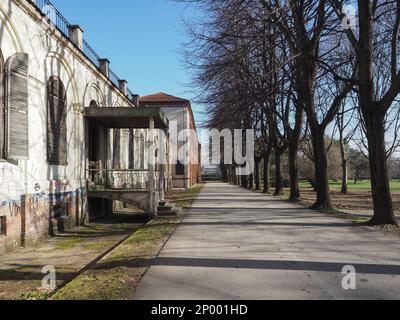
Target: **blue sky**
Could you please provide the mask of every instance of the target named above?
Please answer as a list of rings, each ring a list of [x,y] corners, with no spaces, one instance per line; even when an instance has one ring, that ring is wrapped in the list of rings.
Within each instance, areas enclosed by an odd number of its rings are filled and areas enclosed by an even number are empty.
[[[180,51],[187,40],[181,18],[190,19],[196,18],[196,13],[193,8],[167,0],[114,0],[110,2],[103,0],[50,0],[71,24],[78,24],[82,26],[85,32],[84,37],[100,56],[108,58],[111,62],[111,68],[121,78],[128,80],[130,89],[135,93],[145,95],[161,91],[188,99],[192,98],[186,85],[191,80],[181,61]],[[200,118],[198,106],[194,106],[196,118]]]

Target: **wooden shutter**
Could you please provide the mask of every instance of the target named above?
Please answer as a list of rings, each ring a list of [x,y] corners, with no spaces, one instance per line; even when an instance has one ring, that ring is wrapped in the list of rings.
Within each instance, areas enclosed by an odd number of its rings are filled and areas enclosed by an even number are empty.
[[[48,163],[51,165],[67,165],[67,100],[65,88],[61,80],[56,77],[52,77],[49,81],[47,87],[48,102],[47,111],[47,151]]]
[[[6,135],[6,158],[15,159],[27,159],[29,155],[28,110],[28,64],[29,58],[28,54],[22,53],[17,53],[8,59],[6,67],[6,84],[5,88],[6,100],[6,115],[5,119]]]
[[[67,156],[68,156],[67,135],[67,98],[65,89],[63,85],[59,88],[63,90],[60,93],[59,104],[60,124],[59,149],[59,153],[60,165],[68,165],[68,161]]]

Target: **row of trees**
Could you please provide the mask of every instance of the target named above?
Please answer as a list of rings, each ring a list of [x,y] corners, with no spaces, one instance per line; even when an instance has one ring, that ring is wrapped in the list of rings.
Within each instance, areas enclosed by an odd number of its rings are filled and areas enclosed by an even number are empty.
[[[187,64],[195,74],[193,84],[198,92],[199,102],[206,104],[207,122],[208,127],[220,129],[255,128],[257,136],[256,174],[242,179],[241,184],[248,187],[254,184],[260,188],[259,163],[264,162],[264,181],[268,181],[268,167],[273,153],[275,162],[275,195],[282,195],[282,157],[287,153],[290,179],[290,199],[295,201],[300,198],[298,160],[304,154],[313,162],[317,197],[313,209],[331,209],[332,205],[330,196],[328,151],[333,137],[338,141],[343,172],[343,192],[347,192],[348,146],[357,147],[368,158],[374,204],[374,215],[369,224],[373,225],[396,224],[389,182],[388,159],[394,155],[399,143],[398,134],[400,127],[399,97],[400,87],[399,43],[400,21],[400,0],[360,0],[356,1],[318,0],[181,0],[195,5],[204,12],[204,19],[195,23],[187,23],[187,30],[192,40],[186,47],[185,54]],[[233,172],[234,167],[224,166],[227,172]],[[228,174],[231,180],[237,180],[232,174]]]

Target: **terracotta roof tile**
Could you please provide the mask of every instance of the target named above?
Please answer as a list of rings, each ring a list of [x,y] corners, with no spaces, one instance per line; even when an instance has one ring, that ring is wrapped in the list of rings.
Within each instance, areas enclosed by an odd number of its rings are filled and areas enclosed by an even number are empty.
[[[161,92],[159,93],[153,94],[141,97],[139,99],[140,102],[157,103],[172,103],[170,102],[179,103],[186,103],[184,104],[190,103],[189,100],[177,97]]]

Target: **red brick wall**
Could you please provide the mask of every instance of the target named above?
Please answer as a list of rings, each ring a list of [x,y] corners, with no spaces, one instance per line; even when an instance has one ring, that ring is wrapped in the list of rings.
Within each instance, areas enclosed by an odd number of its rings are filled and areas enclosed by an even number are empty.
[[[22,196],[21,201],[4,201],[0,208],[0,216],[6,216],[7,222],[6,230],[8,235],[0,237],[0,253],[10,250],[14,250],[23,246],[30,246],[35,245],[48,238],[50,234],[51,222],[53,222],[53,227],[57,227],[57,221],[52,221],[51,216],[52,206],[62,203],[66,204],[68,212],[67,217],[62,219],[66,230],[70,229],[73,226],[80,224],[82,215],[81,209],[82,203],[85,199],[79,192],[71,192],[53,197],[42,194],[28,195]]]

